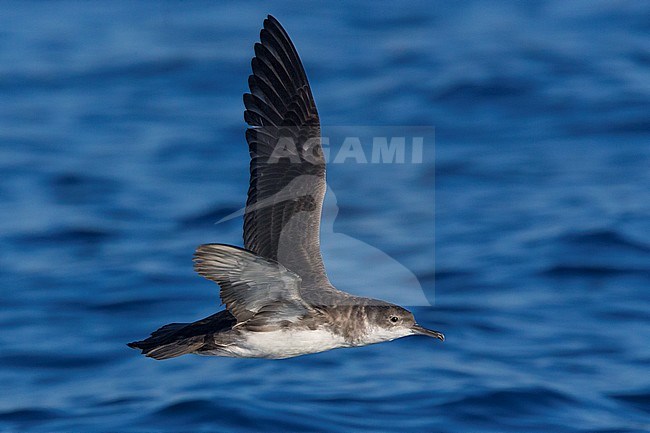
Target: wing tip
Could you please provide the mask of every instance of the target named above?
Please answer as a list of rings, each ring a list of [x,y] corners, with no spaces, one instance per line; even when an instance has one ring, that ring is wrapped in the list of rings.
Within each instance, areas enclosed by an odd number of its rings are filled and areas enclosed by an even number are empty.
[[[194,253],[193,258],[195,265],[199,264],[204,260],[212,256],[221,257],[225,254],[223,247],[227,245],[221,244],[211,244],[202,244],[197,247]]]
[[[200,252],[207,251],[233,250],[237,251],[251,253],[243,248],[232,245],[219,243],[207,243],[199,245],[196,249],[195,254]]]
[[[200,244],[196,249],[193,255],[194,269],[200,275],[209,279],[213,274],[216,265],[218,262],[218,268],[222,270],[229,269],[236,265],[237,257],[246,257],[250,256],[255,257],[253,253],[245,249],[231,245],[215,243]]]
[[[278,36],[282,39],[285,39],[285,41],[277,41],[286,45],[287,43],[293,47],[293,43],[292,43],[288,33],[278,19],[273,16],[269,14],[263,22],[263,27],[260,32],[260,37],[261,41],[263,38],[262,36],[265,31],[269,32]]]
[[[264,21],[264,27],[267,27],[267,24],[271,24],[279,26],[281,26],[281,25],[277,19],[276,17],[271,14],[267,14],[267,15]]]

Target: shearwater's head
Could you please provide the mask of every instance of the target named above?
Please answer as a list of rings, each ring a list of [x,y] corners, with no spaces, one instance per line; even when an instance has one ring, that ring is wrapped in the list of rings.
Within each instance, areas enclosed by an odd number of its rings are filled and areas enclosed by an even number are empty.
[[[412,335],[423,335],[436,338],[444,341],[445,337],[442,333],[422,327],[416,322],[412,313],[404,308],[396,305],[386,303],[382,303],[378,305],[367,306],[366,311],[368,318],[365,342],[370,343],[381,342]]]

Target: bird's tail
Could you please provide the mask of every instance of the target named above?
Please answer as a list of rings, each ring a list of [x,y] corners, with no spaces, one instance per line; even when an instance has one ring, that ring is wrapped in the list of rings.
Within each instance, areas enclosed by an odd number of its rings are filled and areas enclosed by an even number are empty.
[[[190,323],[172,323],[164,326],[155,331],[145,340],[128,343],[127,345],[132,348],[141,350],[144,355],[158,360],[167,359],[193,352],[204,344],[204,340],[203,336],[193,336],[189,338],[180,331],[187,327]]]

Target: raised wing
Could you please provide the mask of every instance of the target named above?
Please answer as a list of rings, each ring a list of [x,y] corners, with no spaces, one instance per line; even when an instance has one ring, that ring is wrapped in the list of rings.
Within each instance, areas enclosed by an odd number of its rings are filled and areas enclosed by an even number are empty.
[[[251,158],[250,169],[250,184],[244,219],[244,242],[245,248],[264,258],[279,262],[302,278],[304,287],[330,287],[321,257],[319,237],[322,204],[326,188],[325,179],[325,162],[320,141],[320,122],[307,77],[295,48],[286,32],[274,17],[268,15],[260,34],[261,43],[255,44],[255,56],[252,60],[253,75],[249,77],[250,92],[244,95],[246,122],[251,126],[246,133]]]
[[[280,264],[258,256],[240,248],[221,244],[206,244],[198,247],[194,255],[195,270],[202,276],[219,284],[221,300],[236,319],[238,324],[244,323],[247,328],[251,329],[272,326],[277,326],[296,321],[312,310],[300,297],[300,278]]]

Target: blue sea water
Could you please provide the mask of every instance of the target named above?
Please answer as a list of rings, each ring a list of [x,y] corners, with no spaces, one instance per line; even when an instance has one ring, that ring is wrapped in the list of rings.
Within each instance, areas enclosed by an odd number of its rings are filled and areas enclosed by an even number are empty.
[[[464,432],[650,432],[650,8],[647,2],[559,1],[534,2],[249,2],[1,2],[0,12],[0,432],[363,431]],[[328,179],[338,212],[323,240],[329,275],[340,289],[401,290],[390,266],[373,266],[373,252],[379,251],[415,275],[430,305],[413,308],[420,323],[445,332],[447,342],[417,338],[278,361],[185,356],[162,363],[145,358],[124,345],[169,322],[197,320],[219,309],[217,286],[192,273],[193,248],[208,241],[241,244],[241,219],[213,224],[243,206],[249,178],[241,100],[261,22],[271,12],[287,27],[305,63],[324,125],[435,126],[435,147],[425,147],[422,164],[330,164]],[[343,241],[367,248],[346,248]]]

